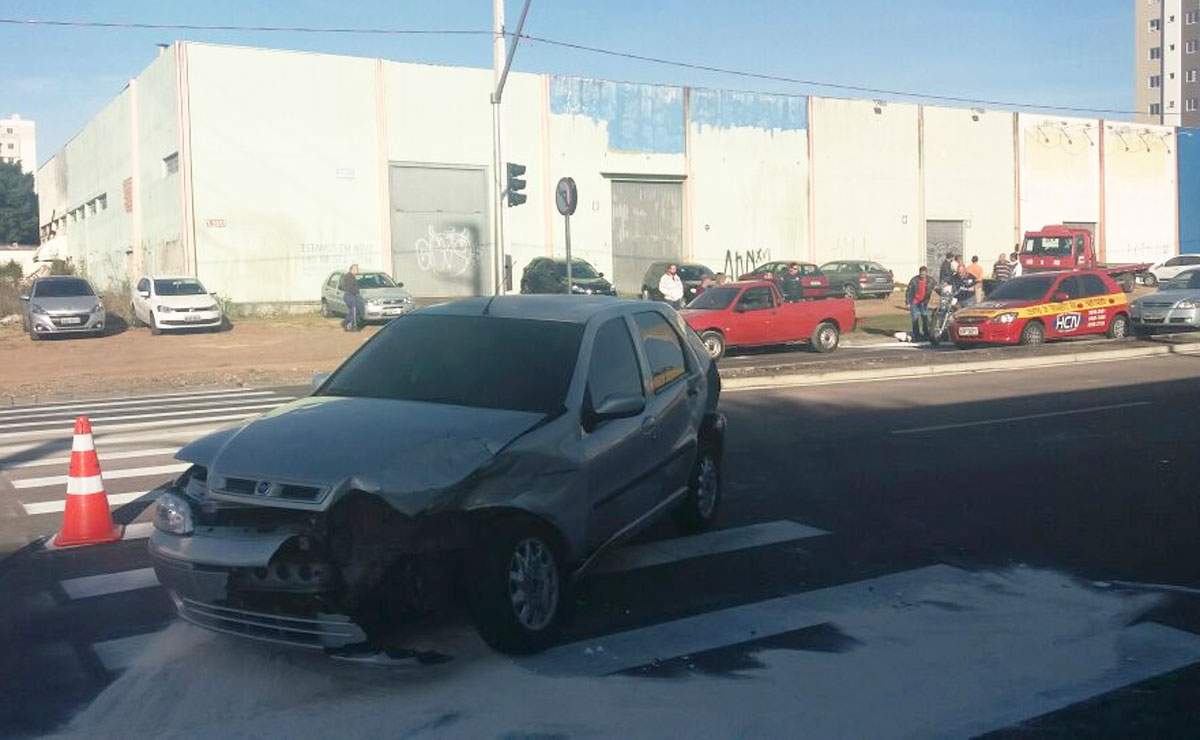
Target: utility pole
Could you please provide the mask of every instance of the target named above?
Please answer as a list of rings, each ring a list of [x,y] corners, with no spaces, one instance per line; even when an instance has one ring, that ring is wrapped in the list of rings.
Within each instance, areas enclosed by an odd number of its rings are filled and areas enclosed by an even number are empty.
[[[505,179],[502,173],[501,101],[508,73],[512,63],[531,1],[525,0],[511,46],[506,48],[506,35],[504,23],[504,0],[493,0],[493,44],[494,90],[491,96],[493,127],[493,171],[494,179],[492,200],[494,255],[494,295],[501,295],[504,291],[505,246],[504,241],[504,207]]]

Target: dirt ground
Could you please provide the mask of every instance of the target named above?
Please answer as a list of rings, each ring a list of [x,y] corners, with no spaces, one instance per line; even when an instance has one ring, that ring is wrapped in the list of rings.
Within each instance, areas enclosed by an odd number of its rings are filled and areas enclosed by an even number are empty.
[[[313,315],[266,319],[240,319],[231,330],[215,333],[166,334],[154,337],[144,328],[127,328],[117,319],[117,330],[101,338],[54,338],[33,342],[20,329],[19,320],[0,326],[0,406],[54,399],[89,398],[187,390],[198,388],[311,384],[313,373],[331,371],[381,327],[369,326],[357,334],[342,332],[339,321]],[[863,299],[855,302],[861,332],[886,335],[908,327],[903,290],[898,289],[885,299]],[[1135,296],[1152,290],[1138,285]]]
[[[66,337],[31,341],[18,322],[0,326],[0,406],[48,399],[117,396],[129,393],[165,392],[201,388],[301,384],[310,384],[314,372],[332,370],[379,327],[369,326],[358,334],[342,332],[338,321],[306,316],[271,319],[243,319],[224,332],[151,335],[146,328],[123,329],[99,338]]]

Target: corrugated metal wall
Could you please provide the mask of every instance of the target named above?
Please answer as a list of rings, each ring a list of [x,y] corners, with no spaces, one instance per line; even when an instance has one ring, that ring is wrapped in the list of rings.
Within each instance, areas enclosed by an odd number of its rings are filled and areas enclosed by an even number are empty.
[[[680,259],[682,255],[683,196],[681,183],[672,182],[612,181],[612,189],[614,285],[619,292],[636,293],[640,291],[643,274],[652,261],[664,259]]]

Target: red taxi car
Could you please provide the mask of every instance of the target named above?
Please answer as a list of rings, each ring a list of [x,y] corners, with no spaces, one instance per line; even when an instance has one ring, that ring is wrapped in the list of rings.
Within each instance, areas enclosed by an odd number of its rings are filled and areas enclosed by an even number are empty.
[[[817,301],[785,302],[773,281],[753,281],[734,283],[710,288],[688,304],[681,314],[702,339],[710,355],[718,360],[729,347],[777,345],[807,341],[816,352],[830,352],[838,347],[841,332],[853,330],[855,322],[854,302],[841,298]]]
[[[983,302],[959,311],[953,318],[949,334],[959,347],[983,344],[1039,344],[1048,340],[1092,334],[1105,334],[1112,338],[1125,337],[1129,329],[1128,303],[1124,292],[1106,273],[1097,270],[1033,274],[1006,281],[996,286]]]

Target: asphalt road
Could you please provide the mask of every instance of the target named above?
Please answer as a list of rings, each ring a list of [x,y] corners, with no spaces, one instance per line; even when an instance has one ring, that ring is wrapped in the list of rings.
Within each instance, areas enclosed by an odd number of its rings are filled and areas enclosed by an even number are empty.
[[[414,628],[413,642],[452,658],[434,666],[350,665],[202,633],[174,621],[168,597],[145,572],[144,540],[55,554],[21,550],[0,564],[0,697],[0,734],[37,734],[74,719],[70,731],[84,736],[291,736],[428,734],[434,736],[958,737],[992,733],[1002,736],[1193,736],[1200,711],[1200,458],[1194,451],[1200,431],[1200,357],[1174,357],[926,379],[725,393],[722,403],[730,419],[725,498],[719,532],[683,540],[665,523],[613,558],[603,573],[582,583],[561,645],[540,656],[515,661],[488,653],[456,614]],[[292,395],[279,391],[256,397],[160,399],[92,409],[109,493],[138,494],[169,475],[146,471],[171,464],[169,450],[225,417]],[[34,530],[51,531],[62,484],[44,480],[65,473],[59,427],[79,408],[22,410],[0,417],[0,533],[13,549]],[[134,522],[143,503],[135,499],[120,515]],[[54,419],[42,428],[15,426]]]

